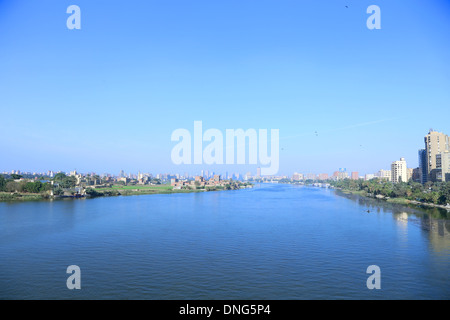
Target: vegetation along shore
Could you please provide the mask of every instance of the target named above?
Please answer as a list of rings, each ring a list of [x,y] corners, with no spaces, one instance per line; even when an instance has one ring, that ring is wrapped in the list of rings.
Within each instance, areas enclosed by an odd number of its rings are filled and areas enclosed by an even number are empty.
[[[23,176],[14,174],[8,176],[0,175],[0,201],[32,201],[49,199],[68,198],[91,198],[95,197],[159,194],[185,193],[230,190],[237,190],[243,188],[251,188],[252,184],[238,181],[228,180],[222,180],[220,184],[208,185],[209,184],[201,185],[197,183],[193,183],[184,187],[175,187],[168,183],[162,183],[157,178],[146,184],[140,184],[135,181],[130,181],[126,183],[120,182],[112,183],[105,181],[98,177],[82,182],[78,180],[73,176],[68,176],[63,173],[59,173],[52,178],[44,177],[40,179],[34,178],[35,179],[24,178]]]
[[[373,179],[368,181],[345,179],[337,181],[328,181],[331,187],[347,192],[357,193],[361,195],[385,200],[389,202],[404,204],[413,204],[450,209],[450,182],[428,182],[424,185],[411,181],[407,183],[401,182],[396,184],[380,179]]]

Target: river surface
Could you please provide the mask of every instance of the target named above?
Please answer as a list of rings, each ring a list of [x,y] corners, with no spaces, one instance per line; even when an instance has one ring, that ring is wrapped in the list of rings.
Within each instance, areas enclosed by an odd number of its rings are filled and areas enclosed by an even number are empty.
[[[261,184],[252,189],[203,193],[126,196],[103,198],[13,203],[0,203],[0,299],[450,299],[450,215],[444,210],[424,210],[388,204],[384,201],[340,194],[333,190],[289,185]],[[78,265],[81,271],[81,290],[69,290],[66,286],[68,265]],[[366,272],[369,265],[378,265],[381,271],[381,289],[368,290],[366,283],[369,276]]]

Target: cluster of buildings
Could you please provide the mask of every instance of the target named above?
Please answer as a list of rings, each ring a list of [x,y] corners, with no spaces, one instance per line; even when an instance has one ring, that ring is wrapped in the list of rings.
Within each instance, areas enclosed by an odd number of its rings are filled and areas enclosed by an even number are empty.
[[[419,167],[415,168],[408,168],[405,157],[391,163],[390,171],[382,169],[374,174],[367,174],[360,176],[358,172],[353,172],[349,173],[345,168],[341,168],[330,176],[326,173],[318,174],[309,174],[293,173],[291,181],[298,181],[313,180],[317,181],[351,179],[356,180],[360,179],[367,180],[378,178],[395,183],[412,181],[424,184],[429,181],[434,182],[443,181],[441,182],[450,181],[450,139],[448,135],[430,129],[429,133],[424,137],[425,147],[419,150]]]
[[[435,182],[438,181],[450,181],[450,141],[449,136],[443,133],[437,132],[430,129],[430,131],[424,138],[425,147],[419,150],[419,168],[420,182],[424,184],[429,181]]]
[[[227,185],[233,185],[237,183],[227,180],[222,180],[220,175],[216,174],[208,179],[201,176],[196,176],[194,180],[189,179],[185,179],[181,180],[174,178],[171,179],[171,186],[175,189],[184,189],[188,188],[193,189],[197,189],[211,187],[223,187]]]
[[[402,182],[406,182],[410,180],[424,184],[428,182],[443,182],[450,181],[450,137],[443,133],[430,129],[429,133],[424,138],[424,148],[419,150],[419,167],[411,169],[407,167],[405,159],[401,157],[400,161],[394,161],[391,165],[391,181],[395,183]]]

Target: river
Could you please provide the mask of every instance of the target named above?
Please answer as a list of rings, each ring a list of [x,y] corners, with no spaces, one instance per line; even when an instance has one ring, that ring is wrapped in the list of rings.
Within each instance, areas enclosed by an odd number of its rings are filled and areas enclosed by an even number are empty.
[[[388,204],[384,201],[340,194],[335,190],[289,185],[260,184],[251,189],[201,193],[145,195],[50,201],[0,203],[0,299],[450,299],[450,221],[445,210],[428,210]],[[81,271],[81,290],[69,290],[66,286],[68,265],[78,265]],[[369,276],[366,271],[370,264],[379,266],[381,273],[381,289],[368,290],[366,283]]]

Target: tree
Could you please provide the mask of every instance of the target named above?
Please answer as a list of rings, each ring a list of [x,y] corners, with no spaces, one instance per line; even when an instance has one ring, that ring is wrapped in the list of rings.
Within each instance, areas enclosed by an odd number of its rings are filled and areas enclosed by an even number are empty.
[[[95,197],[103,195],[95,190],[96,189],[89,188],[86,189],[86,194],[90,196],[91,197]]]
[[[7,183],[4,177],[2,176],[4,175],[0,175],[0,192],[2,191],[6,191],[6,183]]]
[[[58,173],[54,176],[54,180],[57,181],[62,181],[65,177],[66,179],[66,174],[61,172],[62,173]]]
[[[439,204],[445,205],[448,203],[450,203],[450,182],[447,182],[441,186],[440,194],[439,199]]]
[[[37,182],[27,182],[24,187],[24,191],[26,192],[33,193],[39,193],[41,189],[43,184],[39,181],[35,181]]]
[[[76,183],[76,178],[72,176],[65,176],[60,183],[61,187],[64,188],[71,188],[75,187]]]
[[[62,195],[64,194],[64,190],[59,186],[55,187],[54,186],[53,193],[55,195]]]
[[[18,183],[14,181],[8,181],[6,184],[5,188],[7,192],[16,192],[18,189]]]
[[[12,179],[16,180],[21,178],[24,176],[17,174],[12,174],[10,175]]]
[[[23,186],[23,191],[31,193],[37,193],[46,191],[51,189],[51,185],[47,183],[43,183],[39,181],[35,181],[37,182],[29,182],[25,183],[24,188]]]

